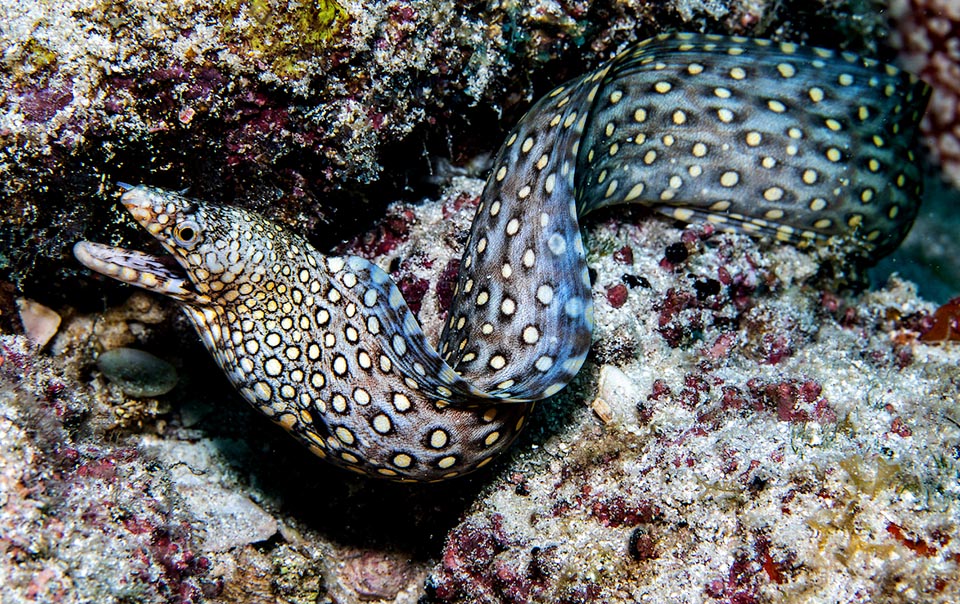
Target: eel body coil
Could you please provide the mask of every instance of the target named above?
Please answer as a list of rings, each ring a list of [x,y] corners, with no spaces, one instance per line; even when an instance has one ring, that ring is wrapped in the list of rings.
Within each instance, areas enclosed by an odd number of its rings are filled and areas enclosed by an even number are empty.
[[[211,353],[244,398],[320,456],[349,470],[396,480],[434,481],[458,476],[486,465],[517,436],[535,402],[559,392],[580,370],[592,341],[593,307],[578,218],[597,207],[637,202],[675,219],[697,221],[797,244],[835,242],[863,256],[881,256],[900,243],[918,210],[921,182],[913,151],[919,119],[930,92],[924,83],[894,67],[846,53],[752,39],[674,33],[640,42],[603,66],[546,94],[517,125],[500,151],[483,192],[463,257],[454,299],[437,348],[431,346],[395,284],[383,270],[361,257],[326,257],[300,237],[251,212],[190,199],[176,193],[145,187],[130,188],[121,199],[131,214],[178,261],[178,270],[145,253],[81,241],[74,247],[77,258],[92,270],[177,299]]]

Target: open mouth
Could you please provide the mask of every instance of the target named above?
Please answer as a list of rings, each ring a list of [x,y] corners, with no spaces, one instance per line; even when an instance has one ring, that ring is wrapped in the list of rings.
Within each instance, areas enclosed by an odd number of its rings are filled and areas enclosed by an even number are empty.
[[[80,241],[75,244],[73,250],[75,256],[84,266],[96,272],[123,282],[188,303],[201,305],[209,302],[208,298],[198,293],[193,284],[180,266],[172,258],[155,256],[141,252],[87,241]]]

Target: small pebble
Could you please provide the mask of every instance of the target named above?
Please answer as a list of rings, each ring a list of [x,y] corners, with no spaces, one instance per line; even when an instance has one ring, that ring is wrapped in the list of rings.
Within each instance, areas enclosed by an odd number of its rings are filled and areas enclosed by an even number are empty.
[[[628,553],[634,560],[643,561],[653,559],[659,556],[654,538],[643,528],[637,528],[631,534],[628,545]]]
[[[669,245],[666,249],[665,254],[665,258],[670,262],[674,264],[678,264],[685,261],[689,257],[689,252],[685,244],[681,242],[677,242]]]
[[[178,380],[175,368],[164,360],[144,351],[128,348],[117,348],[100,354],[97,364],[103,374],[112,382],[118,385],[127,395],[135,398],[160,396],[169,392],[176,386]]]
[[[652,287],[650,283],[645,277],[627,273],[622,276],[622,281],[631,288],[640,287],[648,288]]]
[[[628,265],[632,265],[634,261],[634,256],[632,248],[629,246],[624,246],[613,253],[613,259],[620,264]]]
[[[407,557],[371,549],[346,558],[342,566],[341,583],[355,592],[361,600],[394,600],[401,591],[408,586],[413,577],[414,568],[411,560]]]
[[[605,364],[601,366],[596,398],[591,402],[590,407],[599,418],[606,424],[612,422],[617,412],[615,408],[621,411],[630,407],[639,395],[636,387],[632,380],[620,369],[612,365]]]
[[[625,285],[621,284],[617,284],[607,289],[606,296],[609,304],[614,308],[621,308],[626,302],[628,294],[628,291]]]
[[[58,331],[61,321],[61,316],[51,309],[32,300],[20,298],[16,300],[20,317],[25,333],[32,343],[42,349]]]
[[[719,281],[712,279],[703,279],[695,281],[694,285],[697,299],[701,302],[712,296],[719,294],[721,291],[721,285]]]

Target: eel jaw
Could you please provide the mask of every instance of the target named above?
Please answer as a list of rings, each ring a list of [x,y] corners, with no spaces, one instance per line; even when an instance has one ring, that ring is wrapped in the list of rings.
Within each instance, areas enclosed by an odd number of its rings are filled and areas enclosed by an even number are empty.
[[[201,306],[211,304],[210,298],[197,292],[189,278],[185,274],[176,272],[166,265],[161,258],[137,251],[81,240],[74,245],[73,252],[78,261],[89,269],[122,282],[173,298],[187,304]]]

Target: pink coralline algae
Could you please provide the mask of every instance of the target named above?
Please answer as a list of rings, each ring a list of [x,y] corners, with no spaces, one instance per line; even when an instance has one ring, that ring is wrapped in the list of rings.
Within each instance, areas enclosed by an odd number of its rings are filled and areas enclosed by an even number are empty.
[[[496,585],[492,578],[487,576],[489,566],[494,563],[496,555],[506,549],[509,544],[509,540],[502,530],[502,517],[494,514],[484,525],[463,525],[454,530],[448,537],[441,564],[442,572],[433,585],[434,594],[439,601],[452,600],[464,594],[461,591],[465,585],[470,585],[473,590],[483,589],[489,596],[502,591],[502,586]],[[476,592],[470,595],[482,595]]]
[[[620,308],[626,303],[628,292],[627,287],[622,284],[617,284],[608,288],[606,292],[607,300],[611,307],[616,308]]]
[[[921,126],[934,160],[940,164],[947,180],[960,188],[960,4],[953,0],[895,0],[890,7],[892,20],[896,28],[894,43],[900,50],[900,60],[906,69],[920,76],[933,87],[929,108]]]
[[[54,86],[47,88],[40,87],[25,91],[20,98],[20,108],[27,123],[42,123],[54,117],[56,113],[66,107],[74,98],[71,90],[65,87]]]
[[[761,589],[766,579],[778,585],[785,581],[783,571],[784,563],[775,561],[770,552],[769,540],[762,534],[757,536],[752,553],[738,552],[730,567],[726,578],[713,580],[704,587],[705,594],[713,599],[730,604],[758,604],[762,602]]]
[[[419,314],[422,304],[424,296],[431,286],[427,280],[408,274],[400,277],[397,284],[409,307],[414,314]]]
[[[633,264],[634,258],[633,249],[629,246],[624,246],[613,253],[613,259],[619,263],[629,266]]]
[[[395,249],[397,245],[407,240],[410,233],[411,224],[414,219],[413,211],[408,208],[400,208],[393,209],[386,217],[382,219],[374,229],[355,238],[339,248],[343,251],[369,258],[381,257],[389,254]]]
[[[823,423],[837,421],[837,415],[830,407],[829,402],[822,395],[822,385],[812,381],[801,382],[792,380],[775,383],[769,383],[753,380],[746,384],[757,410],[774,410],[779,421],[796,422],[817,421]]]
[[[450,305],[453,299],[456,282],[460,266],[460,259],[451,259],[442,272],[437,282],[436,287],[437,301],[440,311],[446,312]]]

